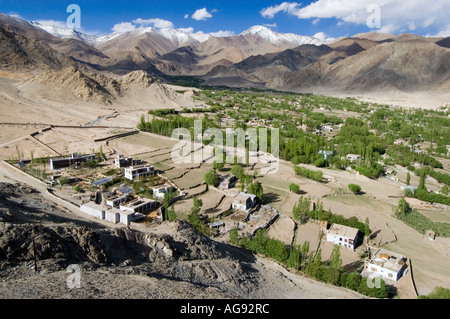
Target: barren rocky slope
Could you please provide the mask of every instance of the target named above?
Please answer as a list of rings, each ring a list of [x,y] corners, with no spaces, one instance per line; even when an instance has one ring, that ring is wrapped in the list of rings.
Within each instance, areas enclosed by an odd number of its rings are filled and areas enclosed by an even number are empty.
[[[239,249],[210,239],[200,234],[187,223],[182,221],[167,223],[141,231],[125,228],[106,228],[98,224],[85,221],[60,209],[53,204],[46,201],[32,188],[17,184],[0,183],[0,297],[5,298],[203,298],[326,298],[332,297],[355,298],[361,297],[353,292],[315,282],[290,273],[273,262],[258,258]],[[81,288],[70,289],[66,284],[69,274],[66,270],[70,264],[81,265]],[[34,259],[33,238],[35,239],[38,271],[34,271]]]
[[[442,91],[441,87],[450,79],[450,50],[439,46],[432,42],[421,40],[410,40],[403,42],[389,42],[378,45],[331,65],[316,63],[310,65],[304,69],[289,75],[285,78],[283,88],[288,89],[315,87],[319,86],[351,91],[376,91],[390,89],[396,89],[402,91],[418,91],[423,90]]]

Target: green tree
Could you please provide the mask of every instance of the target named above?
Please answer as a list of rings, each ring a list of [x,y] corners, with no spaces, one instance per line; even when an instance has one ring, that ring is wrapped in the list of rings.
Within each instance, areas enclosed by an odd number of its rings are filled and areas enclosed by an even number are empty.
[[[205,182],[207,185],[211,185],[216,186],[219,184],[219,178],[217,174],[214,170],[212,170],[205,174]]]
[[[310,198],[306,198],[302,196],[301,198],[300,196],[298,203],[294,205],[293,212],[293,216],[295,220],[299,221],[303,224],[304,223],[308,220],[308,215],[310,211],[311,205],[311,200]]]
[[[239,237],[237,228],[233,228],[230,232],[229,237],[230,235],[230,243],[234,245],[240,244],[239,243]]]
[[[254,182],[248,186],[248,193],[251,194],[256,195],[257,198],[261,201],[263,200],[263,196],[264,192],[263,187],[260,182]]]
[[[302,260],[303,261],[306,263],[306,260],[307,262],[310,247],[310,243],[309,241],[305,241],[302,246],[301,248]]]
[[[419,184],[417,189],[420,190],[426,190],[425,182],[426,180],[427,175],[426,170],[422,168],[422,169],[419,170],[419,175],[420,179],[419,180]]]
[[[445,184],[441,190],[441,193],[444,195],[448,196],[448,186],[446,185]]]
[[[319,248],[319,249],[316,254],[316,255],[312,261],[313,262],[309,262],[305,269],[305,272],[309,275],[315,278],[320,278],[322,267],[322,257],[321,248]]]
[[[365,236],[369,236],[371,232],[370,228],[370,224],[368,216],[365,221],[364,228],[364,232]]]
[[[353,272],[348,275],[345,282],[345,287],[349,289],[354,290],[356,291],[360,286],[362,280],[362,276],[359,274],[355,272]]]
[[[103,153],[103,148],[101,145],[99,151],[100,160],[103,161],[105,158],[104,151]]]
[[[167,214],[167,220],[171,222],[175,221],[177,218],[177,214],[176,214],[174,206],[171,206],[168,211]]]
[[[218,170],[220,171],[224,169],[225,165],[222,161],[222,163],[215,161],[213,163],[213,168],[214,170]]]
[[[300,186],[298,184],[292,183],[291,183],[289,187],[290,191],[294,193],[298,193],[300,190]]]
[[[409,172],[407,172],[406,183],[406,185],[410,185],[410,183],[411,177]]]
[[[411,213],[412,210],[410,206],[407,201],[403,198],[399,201],[399,202],[398,206],[395,211],[396,216],[400,218],[405,217],[407,214]]]
[[[300,269],[301,257],[301,247],[299,246],[293,246],[290,251],[289,256],[288,263],[288,267],[294,268],[294,269],[298,270]]]
[[[330,259],[330,267],[335,269],[339,271],[341,271],[343,270],[342,265],[342,260],[340,256],[340,247],[339,245],[335,245],[333,248],[332,253]]]
[[[197,230],[198,231],[203,234],[208,235],[210,234],[209,228],[203,222],[200,218],[200,217],[199,213],[202,206],[202,200],[201,200],[196,197],[194,197],[193,202],[193,206],[191,210],[191,214],[189,216],[189,221]]]
[[[240,180],[242,179],[245,174],[244,171],[243,167],[239,164],[235,165],[234,164],[232,168],[231,169],[231,174],[235,175],[234,176]]]
[[[354,194],[359,194],[361,191],[361,187],[359,185],[353,184],[349,184],[348,187]]]

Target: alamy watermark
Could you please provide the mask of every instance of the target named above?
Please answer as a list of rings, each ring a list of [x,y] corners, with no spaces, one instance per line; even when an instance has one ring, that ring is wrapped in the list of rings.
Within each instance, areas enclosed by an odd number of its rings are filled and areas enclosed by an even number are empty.
[[[250,128],[245,131],[241,128],[232,129],[228,127],[225,132],[217,128],[208,128],[203,132],[202,121],[197,119],[194,123],[193,137],[190,130],[183,128],[175,129],[172,134],[172,139],[179,141],[172,149],[171,155],[173,163],[180,164],[190,164],[194,163],[199,164],[204,162],[209,163],[217,162],[230,164],[239,163],[248,165],[261,164],[260,171],[261,174],[273,174],[277,173],[279,166],[279,128],[271,128],[269,133],[269,129],[265,128]],[[209,141],[208,145],[203,144]]]
[[[380,5],[375,4],[371,4],[367,6],[367,13],[371,13],[367,19],[367,25],[369,29],[381,28],[381,9]]]
[[[70,4],[67,8],[67,13],[72,13],[67,19],[67,27],[70,29],[81,29],[81,9],[79,5],[75,4]]]
[[[77,289],[81,288],[81,266],[77,264],[72,264],[67,267],[66,272],[71,273],[68,277],[66,281],[67,287],[70,289],[78,288]]]
[[[367,279],[366,284],[367,282],[367,287],[370,289],[377,288],[377,289],[381,288],[381,278],[380,276],[375,274],[372,274],[368,276]]]

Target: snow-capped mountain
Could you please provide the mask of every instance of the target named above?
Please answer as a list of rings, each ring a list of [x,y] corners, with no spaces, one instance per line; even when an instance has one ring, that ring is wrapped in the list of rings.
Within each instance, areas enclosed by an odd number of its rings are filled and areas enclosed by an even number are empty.
[[[148,28],[140,28],[136,30],[131,32],[135,34],[135,35],[139,35],[150,34],[158,36],[168,40],[175,44],[176,44],[180,47],[194,44],[198,42],[203,42],[209,39],[211,36],[207,34],[200,32],[194,33],[189,30],[183,29],[159,29],[150,27]]]
[[[304,44],[309,44],[320,45],[324,43],[316,38],[308,36],[297,35],[292,33],[281,33],[275,32],[269,28],[262,26],[257,25],[252,27],[240,34],[244,36],[249,35],[255,35],[260,37],[267,41],[272,43],[277,46],[283,45],[287,45],[291,47],[297,47]]]
[[[153,34],[164,38],[176,44],[180,47],[192,44],[196,42],[201,43],[206,41],[215,36],[200,31],[194,33],[192,29],[160,29],[149,27],[147,28],[139,28],[133,31],[125,32],[138,36],[146,34]],[[324,43],[317,38],[289,33],[281,33],[275,32],[269,28],[257,25],[241,33],[242,36],[250,35],[254,35],[272,43],[277,46],[297,47],[303,44],[311,44],[320,45]],[[90,45],[95,46],[112,40],[124,34],[115,32],[105,35],[97,36],[84,33],[73,29],[65,28],[55,25],[44,24],[34,21],[29,24],[38,27],[55,36],[62,39],[73,38],[84,42]]]
[[[30,24],[36,27],[38,27],[51,34],[59,38],[64,39],[70,39],[70,38],[79,40],[86,43],[90,45],[97,45],[99,37],[80,32],[74,29],[65,28],[55,25],[49,25],[40,23],[36,21],[31,21]]]

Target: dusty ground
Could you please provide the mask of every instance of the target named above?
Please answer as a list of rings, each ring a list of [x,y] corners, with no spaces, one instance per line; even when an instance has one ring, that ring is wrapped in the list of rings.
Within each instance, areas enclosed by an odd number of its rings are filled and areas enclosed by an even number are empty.
[[[442,106],[446,103],[450,102],[450,94],[429,94],[429,92],[408,92],[408,93],[399,91],[391,92],[380,92],[345,94],[327,91],[317,92],[317,93],[324,94],[341,98],[351,97],[356,98],[362,101],[383,104],[398,106],[408,108],[436,109]]]
[[[98,299],[111,298],[116,299],[157,298],[276,298],[362,298],[359,294],[341,288],[329,286],[291,273],[276,263],[261,257],[252,256],[240,249],[212,241],[200,235],[185,222],[165,223],[156,227],[143,227],[139,230],[116,227],[112,228],[80,218],[48,201],[34,189],[12,184],[0,184],[0,195],[5,199],[1,202],[0,241],[0,272],[0,298],[59,298],[93,298]],[[70,263],[80,265],[80,288],[70,289],[67,282],[69,275],[65,270]],[[33,250],[29,238],[35,236],[38,255],[37,274],[33,266]],[[174,255],[168,255],[162,247],[171,247]],[[2,169],[2,180],[8,179],[3,173],[7,173]],[[67,251],[67,246],[73,247]]]

